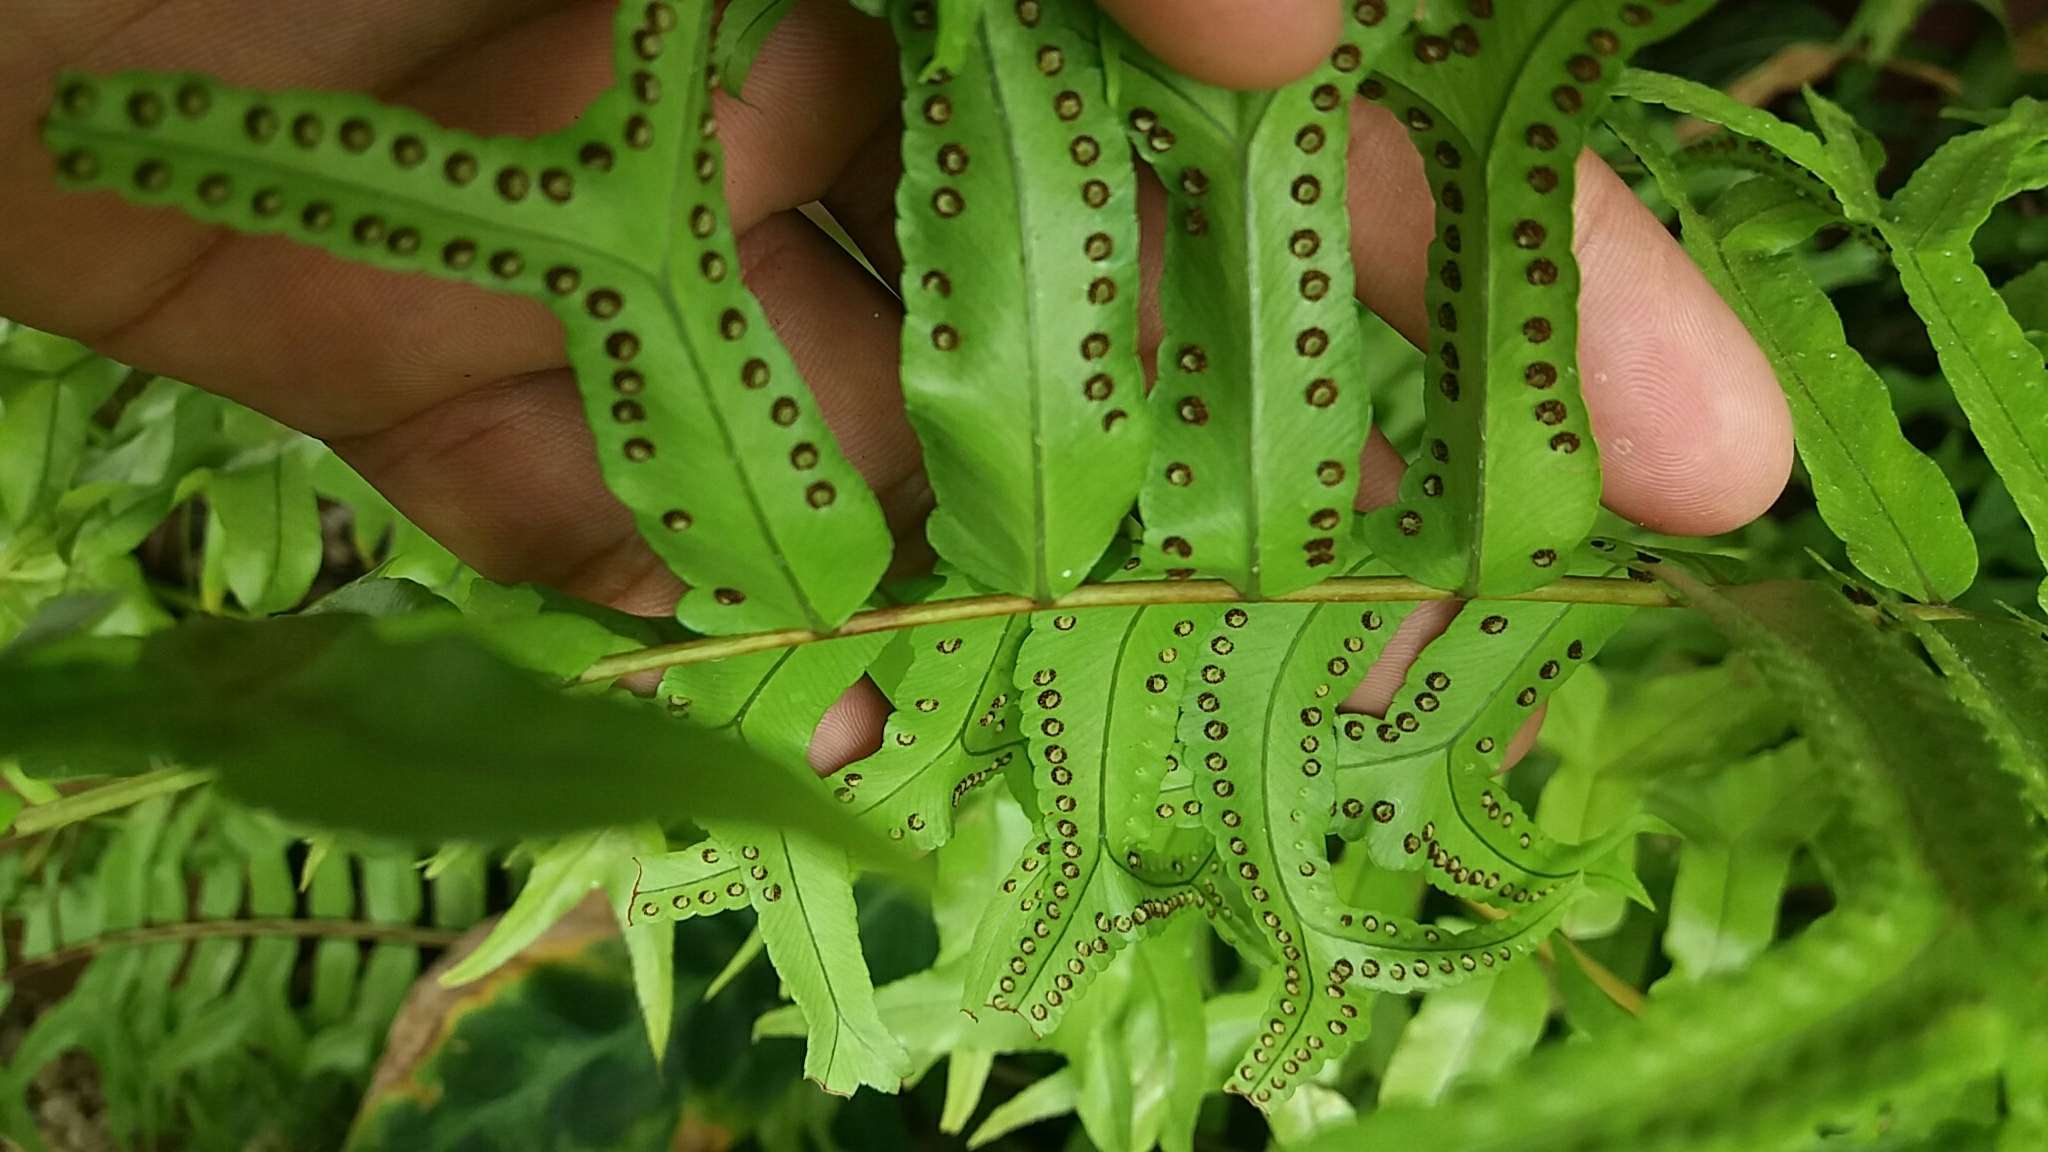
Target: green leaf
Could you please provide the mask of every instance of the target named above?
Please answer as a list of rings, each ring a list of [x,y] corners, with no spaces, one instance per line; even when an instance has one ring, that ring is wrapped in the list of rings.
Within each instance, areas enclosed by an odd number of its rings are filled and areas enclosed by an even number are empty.
[[[1931,0],[1863,0],[1843,37],[1845,44],[1867,43],[1867,53],[1872,62],[1881,64],[1889,60],[1897,51],[1901,43],[1930,4]]]
[[[1851,151],[1852,172],[1839,169],[1840,159],[1813,133],[1782,120],[1766,110],[1748,105],[1714,88],[1676,76],[1635,68],[1626,71],[1612,94],[1643,103],[1661,105],[1683,115],[1695,117],[1723,127],[1738,136],[1758,142],[1791,163],[1794,168],[1822,181],[1852,220],[1874,220],[1880,203],[1870,182],[1858,178],[1857,172],[1867,170],[1859,151]],[[1743,150],[1731,146],[1723,149],[1730,157],[1740,156]]]
[[[1018,649],[1029,627],[1029,617],[1022,615],[919,627],[905,634],[911,663],[891,691],[894,707],[877,752],[843,769],[833,780],[835,796],[873,826],[920,849],[943,845],[952,835],[954,809],[964,797],[1001,773],[1023,752],[1024,739],[1015,722],[1017,691],[1012,684]]]
[[[351,1152],[447,1152],[486,1147],[516,1147],[557,1152],[664,1152],[672,1146],[678,1095],[663,1079],[648,1051],[625,956],[619,942],[598,930],[601,919],[544,940],[492,980],[468,986],[420,1006],[427,1040],[411,1059],[395,1064],[365,1098],[346,1147]]]
[[[1549,987],[1540,966],[1516,963],[1463,984],[1430,993],[1403,1033],[1379,1086],[1378,1103],[1383,1107],[1398,1103],[1435,1104],[1453,1084],[1489,1080],[1525,1057],[1540,1039],[1549,1014]]]
[[[986,1006],[1026,1016],[1033,1031],[1043,1036],[1056,1028],[1066,1009],[1135,933],[1158,930],[1172,915],[1207,902],[1199,888],[1149,885],[1125,868],[1124,855],[1150,830],[1158,782],[1172,744],[1181,686],[1194,659],[1193,639],[1210,611],[1173,605],[1037,614],[1017,658],[1015,683],[1030,748],[1041,838],[1025,850],[988,913],[981,951],[965,988],[969,1012]]]
[[[1581,393],[1576,359],[1579,270],[1573,255],[1574,160],[1630,52],[1678,32],[1710,6],[1709,0],[1689,0],[1630,9],[1644,18],[1617,21],[1607,0],[1529,0],[1493,9],[1489,17],[1470,22],[1450,6],[1433,6],[1384,61],[1367,91],[1407,124],[1423,161],[1436,207],[1437,233],[1428,255],[1429,352],[1425,453],[1404,475],[1398,503],[1367,518],[1367,537],[1376,552],[1404,573],[1433,585],[1477,595],[1519,593],[1551,582],[1596,522],[1601,488],[1598,453]]]
[[[1970,710],[2002,752],[1998,762],[2017,776],[2036,811],[2048,819],[2048,708],[2043,707],[2044,692],[2048,692],[2048,638],[2031,622],[1973,619],[1920,621],[1908,615],[1907,622],[1945,676],[1950,693]]]
[[[1063,1070],[1038,1080],[994,1109],[966,1141],[968,1149],[978,1149],[1032,1124],[1062,1116],[1074,1111],[1079,1106],[1081,1091],[1076,1077],[1071,1071]]]
[[[1305,78],[1275,92],[1235,92],[1188,81],[1112,30],[1109,84],[1134,146],[1166,187],[1169,199],[1164,278],[1159,291],[1165,330],[1158,380],[1150,395],[1155,435],[1142,493],[1147,564],[1175,573],[1219,575],[1253,599],[1302,588],[1339,571],[1355,480],[1353,472],[1370,407],[1353,296],[1346,186],[1350,83],[1392,39],[1396,24],[1380,14],[1380,27],[1349,26],[1329,61]]]
[[[355,261],[517,293],[547,304],[562,322],[604,475],[654,549],[688,585],[677,614],[697,632],[726,633],[793,627],[829,630],[860,606],[889,560],[890,540],[875,499],[842,455],[758,304],[743,286],[720,185],[724,164],[710,115],[709,66],[713,5],[621,4],[613,37],[616,81],[565,130],[535,139],[479,138],[358,95],[330,92],[265,93],[227,87],[199,75],[65,76],[43,137],[72,186],[117,189],[142,204],[177,206],[209,223],[293,238]],[[678,228],[646,230],[653,218],[676,220]]]
[[[804,1073],[829,1091],[844,1096],[863,1084],[893,1093],[909,1074],[908,1056],[882,1023],[859,940],[850,863],[842,850],[770,823],[706,822],[714,840],[705,846],[643,862],[626,919],[677,919],[719,911],[744,901],[753,907],[771,960],[787,985],[809,1029]],[[745,745],[773,754],[800,774],[802,784],[819,793],[823,786],[802,762],[802,754],[825,711],[877,658],[892,637],[877,633],[669,670],[660,691],[689,725],[731,732]]]
[[[1753,181],[1727,192],[1708,214],[1693,203],[1669,158],[1642,127],[1617,119],[1613,129],[1645,164],[1681,215],[1687,249],[1742,320],[1771,362],[1792,408],[1797,444],[1824,521],[1846,545],[1852,563],[1875,580],[1927,602],[1952,599],[1969,587],[1978,569],[1977,550],[1953,489],[1937,464],[1906,441],[1883,381],[1847,340],[1839,317],[1797,251],[1730,243],[1735,230],[1784,200],[1757,193],[1782,187]],[[1796,244],[1808,237],[1803,227],[1784,239]]]
[[[1997,290],[2014,317],[2029,334],[2048,332],[2048,262],[2043,262],[2009,280]]]
[[[1959,974],[1942,947],[1926,947],[1927,922],[1837,914],[1767,957],[1741,982],[1709,981],[1654,1000],[1636,1025],[1590,1042],[1551,1046],[1484,1090],[1455,1092],[1437,1107],[1387,1107],[1310,1145],[1312,1152],[1336,1152],[1364,1147],[1443,1147],[1468,1152],[1555,1152],[1575,1148],[1751,1149],[1810,1146],[1816,1126],[1871,1109],[1910,1087],[1968,1083],[1998,1065],[2007,1032],[1996,1016],[1971,1005],[1943,982]],[[1683,1143],[1665,1143],[1681,1130]]]
[[[1794,852],[1835,810],[1834,798],[1804,742],[1795,742],[1664,790],[1663,810],[1684,835],[1662,946],[1672,963],[1671,981],[1686,982],[1744,968],[1773,941]]]
[[[893,7],[902,60],[904,177],[897,193],[898,234],[904,257],[903,383],[907,412],[920,436],[937,507],[927,530],[937,552],[983,585],[1045,601],[1074,589],[1100,557],[1136,498],[1151,436],[1137,331],[1138,269],[1137,178],[1118,146],[1118,123],[1104,100],[1091,6],[1076,0],[1046,0],[1023,14],[1010,5],[981,0],[935,13],[932,3],[903,1]],[[956,60],[928,71],[937,39],[957,27],[967,32]]]
[[[323,825],[423,840],[547,835],[658,818],[770,816],[849,844],[866,841],[769,753],[665,721],[646,706],[611,697],[569,696],[427,618],[374,619],[336,614],[261,622],[198,620],[141,642],[105,642],[68,657],[0,664],[0,752],[26,755],[76,771],[138,771],[154,757],[218,770],[221,788],[242,800]],[[593,787],[564,766],[603,763],[604,787]]]
[[[1346,904],[1334,885],[1325,845],[1336,810],[1337,705],[1360,682],[1406,611],[1340,604],[1263,604],[1229,608],[1196,650],[1203,665],[1180,731],[1201,780],[1202,820],[1216,840],[1225,876],[1249,902],[1257,933],[1280,957],[1281,975],[1252,1044],[1231,1073],[1227,1088],[1267,1108],[1347,1046],[1359,1016],[1360,992],[1425,990],[1454,984],[1508,962],[1540,941],[1568,905],[1576,881],[1563,881],[1551,897],[1504,920],[1464,932],[1431,926],[1379,909],[1358,909]]]
[[[964,1047],[955,1049],[948,1058],[946,1089],[939,1125],[941,1133],[956,1136],[963,1132],[979,1106],[996,1053],[984,1048]]]
[[[0,516],[21,527],[52,508],[69,487],[87,447],[94,411],[110,397],[127,371],[72,342],[26,330],[14,333],[0,352]]]
[[[2015,173],[2028,154],[2048,136],[2048,105],[2022,99],[1999,124],[1955,138],[1938,150],[1895,196],[1877,226],[1887,238],[1908,299],[1927,326],[1940,364],[1977,440],[2034,533],[2039,554],[2048,562],[2048,366],[1976,263],[1971,242],[1996,205],[2022,189],[2013,187]],[[2048,584],[2043,584],[2039,600],[2048,608]]]
[[[725,91],[736,97],[743,95],[745,81],[755,59],[774,30],[795,6],[795,0],[734,0],[719,14],[711,60]]]
[[[621,830],[607,830],[566,838],[540,848],[517,898],[480,943],[439,978],[443,986],[452,987],[470,983],[494,972],[532,944],[595,891],[600,890],[641,845],[639,838]]]
[[[1726,631],[1751,651],[1769,682],[1795,703],[1817,755],[1854,773],[1852,803],[1875,827],[1896,827],[1903,832],[1856,866],[1891,885],[1929,883],[1994,946],[2024,952],[2048,923],[2037,844],[2019,796],[2019,777],[1999,769],[2002,749],[1920,658],[1853,615],[1841,599],[1809,584],[1769,584],[1718,592],[1689,586],[1686,593]],[[1903,856],[1906,875],[1895,880],[1874,869],[1885,853]],[[2004,969],[1993,965],[1986,974],[1997,977]]]
[[[205,491],[220,535],[207,541],[209,553],[219,548],[219,560],[229,589],[248,612],[267,615],[291,610],[303,601],[322,565],[323,545],[319,514],[306,454],[281,447],[256,462],[215,472]]]
[[[809,1026],[804,1073],[827,1091],[845,1096],[864,1084],[890,1093],[898,1090],[910,1072],[908,1054],[882,1022],[859,939],[850,865],[843,851],[824,846],[805,837],[762,826],[736,825],[712,828],[723,842],[745,845],[739,851],[750,863],[746,883],[770,957]]]
[[[1552,840],[1496,779],[1511,741],[1540,704],[1597,651],[1634,611],[1625,607],[1474,600],[1417,657],[1383,721],[1351,716],[1343,721],[1336,797],[1347,835],[1361,835],[1376,864],[1389,869],[1423,869],[1431,884],[1456,895],[1509,908],[1547,901],[1633,831],[1625,825],[1590,843],[1570,844]]]
[[[639,924],[631,923],[630,913],[620,917],[621,932],[626,948],[636,994],[646,1026],[651,1051],[659,1064],[668,1048],[670,1028],[675,1014],[674,921],[665,919]],[[609,902],[616,909],[629,909],[640,870],[622,861],[602,877]],[[634,838],[634,849],[644,853],[661,851],[667,844],[660,827],[648,823],[632,831],[615,830],[614,835]]]
[[[749,906],[748,890],[741,878],[743,864],[737,852],[709,840],[679,851],[637,857],[637,875],[624,906],[627,913],[623,921],[629,928],[658,920],[677,920],[715,914]]]

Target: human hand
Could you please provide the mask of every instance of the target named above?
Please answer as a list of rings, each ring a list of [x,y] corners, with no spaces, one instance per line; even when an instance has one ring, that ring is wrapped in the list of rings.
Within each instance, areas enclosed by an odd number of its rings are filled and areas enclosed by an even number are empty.
[[[6,21],[20,33],[0,48],[0,314],[84,340],[111,357],[214,389],[327,441],[414,520],[490,577],[541,582],[633,611],[667,612],[678,589],[601,482],[556,322],[533,302],[342,263],[279,239],[233,236],[174,214],[59,192],[34,130],[59,70],[151,67],[212,72],[237,85],[367,89],[473,132],[534,134],[565,126],[610,80],[610,0],[295,1],[264,7],[116,0],[13,0]],[[777,31],[755,64],[744,103],[719,97],[727,190],[746,274],[847,452],[911,539],[928,501],[895,379],[900,308],[890,294],[794,210],[820,198],[892,278],[895,72],[887,29],[835,0],[805,0]],[[1596,158],[1580,161],[1575,248],[1582,263],[1580,374],[1605,466],[1605,502],[1619,513],[1662,532],[1709,533],[1735,527],[1764,510],[1790,470],[1790,419],[1764,359],[1660,225]],[[1104,6],[1160,56],[1193,75],[1238,86],[1276,85],[1311,69],[1337,38],[1337,8],[1326,0],[1102,0]],[[1431,201],[1406,133],[1386,114],[1362,105],[1354,128],[1351,194],[1360,298],[1419,341]],[[864,687],[833,709],[813,746],[814,763],[834,767],[872,746],[888,706]],[[1445,612],[1417,612],[1352,703],[1376,711]],[[1360,507],[1390,501],[1402,462],[1377,435],[1361,457]],[[1146,354],[1160,339],[1156,310],[1147,307]],[[1156,242],[1161,198],[1153,187],[1147,228]],[[1148,244],[1148,282],[1157,281],[1159,244]]]

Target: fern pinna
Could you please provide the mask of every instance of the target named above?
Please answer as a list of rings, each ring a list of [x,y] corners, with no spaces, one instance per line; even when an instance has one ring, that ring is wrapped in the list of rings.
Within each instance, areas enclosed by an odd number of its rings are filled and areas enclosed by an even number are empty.
[[[537,139],[476,138],[352,94],[248,92],[190,75],[67,76],[44,127],[58,178],[361,261],[539,299],[561,320],[606,481],[686,588],[676,615],[696,637],[548,670],[588,685],[659,670],[658,704],[750,765],[788,765],[684,834],[681,810],[633,813],[676,824],[557,850],[611,890],[629,934],[747,909],[801,1016],[808,1074],[831,1092],[901,1088],[946,1050],[891,1023],[905,997],[957,1000],[954,1057],[1045,1047],[1070,1054],[1139,1016],[1129,974],[1184,963],[1203,921],[1251,967],[1224,1084],[1284,1122],[1392,997],[1487,981],[1531,953],[1643,1018],[1542,1056],[1456,1109],[1393,1104],[1330,1140],[1433,1138],[1457,1147],[1775,1147],[1908,1094],[1988,1077],[2032,1089],[2040,1019],[2041,863],[2043,639],[2037,627],[1956,613],[1978,560],[1953,489],[1906,437],[1802,260],[1809,237],[1839,228],[1890,258],[2016,508],[2041,532],[2048,369],[1967,251],[1994,202],[2039,183],[2048,120],[2029,102],[1955,141],[1888,201],[1851,123],[1814,96],[1818,136],[1688,83],[1626,70],[1632,52],[1685,30],[1711,0],[1357,0],[1323,66],[1278,91],[1230,92],[1178,76],[1083,0],[892,0],[873,4],[900,43],[902,387],[937,503],[928,528],[939,575],[883,584],[892,548],[875,499],[844,456],[739,273],[710,93],[743,69],[787,4],[733,4],[721,31],[710,0],[626,1],[616,17],[615,82],[569,130]],[[1823,518],[1848,547],[1852,606],[1813,586],[1720,589],[1717,562],[1594,540],[1601,471],[1577,368],[1574,168],[1603,118],[1661,187],[1691,248],[1779,368]],[[1504,773],[1513,741],[1551,703],[1573,712],[1605,688],[1583,672],[1648,609],[1697,603],[1751,656],[1713,667],[1769,700],[1743,717],[1798,712],[1801,744],[1772,724],[1740,754],[1815,772],[1832,804],[1792,833],[1757,890],[1775,901],[1795,847],[1823,862],[1840,909],[1733,978],[1681,962],[1678,991],[1643,1008],[1555,930],[1579,907],[1652,898],[1631,865],[1639,833],[1718,836],[1672,759],[1621,783],[1598,835],[1560,839],[1555,805]],[[1420,152],[1434,202],[1421,446],[1391,508],[1352,510],[1370,407],[1346,204],[1354,97],[1391,110]],[[978,922],[945,925],[941,961],[920,983],[873,988],[861,950],[854,883],[876,844],[989,864]],[[892,706],[878,750],[820,781],[802,764],[806,741],[835,698],[862,680]],[[1464,596],[1379,716],[1349,704],[1412,613]],[[1156,364],[1141,349],[1140,203],[1147,180],[1164,185],[1166,237]],[[1703,117],[1733,134],[1679,151],[1617,95]],[[1873,1065],[1801,1095],[1781,1073],[1868,1051]],[[842,821],[779,819],[775,796],[815,798]],[[1695,874],[1671,896],[1691,915],[1714,889]]]

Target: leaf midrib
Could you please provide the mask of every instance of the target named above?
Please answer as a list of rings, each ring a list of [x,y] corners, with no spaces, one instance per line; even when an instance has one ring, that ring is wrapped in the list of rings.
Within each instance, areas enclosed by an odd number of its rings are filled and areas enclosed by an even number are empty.
[[[1030,480],[1032,492],[1032,534],[1029,546],[1032,571],[1032,599],[1043,602],[1053,597],[1048,582],[1048,517],[1044,455],[1043,375],[1038,340],[1040,330],[1035,253],[1031,223],[1029,170],[1019,148],[1019,133],[1011,121],[995,44],[990,39],[986,17],[977,21],[975,33],[987,63],[985,74],[996,120],[1002,126],[1005,149],[1011,167],[1022,284],[1023,318],[1027,337],[1023,342],[1027,381],[1026,399],[1030,425]]]

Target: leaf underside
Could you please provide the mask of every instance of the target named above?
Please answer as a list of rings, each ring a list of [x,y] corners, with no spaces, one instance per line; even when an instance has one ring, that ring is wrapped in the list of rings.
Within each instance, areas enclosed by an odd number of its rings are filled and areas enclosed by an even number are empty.
[[[1137,181],[1103,90],[1089,4],[1052,0],[1025,8],[987,0],[962,7],[973,31],[955,68],[931,70],[933,6],[905,0],[893,12],[902,59],[904,177],[897,193],[898,234],[904,259],[903,389],[938,504],[927,531],[937,552],[984,585],[1043,601],[1071,590],[1087,575],[1135,501],[1151,433],[1137,341]]]
[[[1166,330],[1150,405],[1154,418],[1153,448],[1141,498],[1146,529],[1144,561],[1174,577],[1205,573],[1228,580],[1250,598],[1302,588],[1340,570],[1348,546],[1355,464],[1370,410],[1355,306],[1345,191],[1350,88],[1395,30],[1381,11],[1375,28],[1352,22],[1329,59],[1312,74],[1275,92],[1233,92],[1186,80],[1113,31],[1112,85],[1130,141],[1168,190],[1167,248],[1159,302]]]
[[[1617,7],[1605,0],[1535,0],[1487,6],[1490,17],[1467,19],[1460,6],[1434,6],[1386,56],[1366,91],[1406,123],[1424,163],[1436,208],[1436,233],[1429,255],[1425,454],[1406,472],[1397,503],[1367,519],[1368,536],[1376,552],[1407,574],[1441,588],[1477,595],[1520,593],[1553,581],[1592,527],[1599,506],[1600,474],[1576,362],[1579,271],[1572,254],[1574,161],[1630,52],[1677,32],[1709,7],[1707,0]]]

